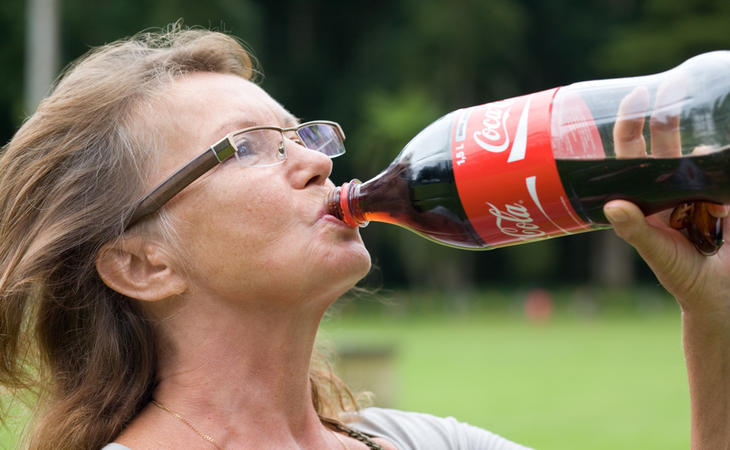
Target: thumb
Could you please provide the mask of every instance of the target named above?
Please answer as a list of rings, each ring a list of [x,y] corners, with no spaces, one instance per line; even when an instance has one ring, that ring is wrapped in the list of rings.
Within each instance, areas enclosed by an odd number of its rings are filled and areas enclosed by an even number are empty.
[[[618,236],[634,247],[645,260],[650,263],[660,262],[662,258],[666,257],[669,250],[672,246],[668,243],[663,231],[653,227],[648,223],[641,210],[633,203],[623,200],[614,200],[604,205],[604,214],[611,224]]]

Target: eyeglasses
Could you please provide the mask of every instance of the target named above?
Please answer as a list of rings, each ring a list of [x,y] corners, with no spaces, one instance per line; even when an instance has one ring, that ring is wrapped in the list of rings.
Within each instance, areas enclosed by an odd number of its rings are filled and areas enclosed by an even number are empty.
[[[322,153],[332,158],[345,153],[344,140],[346,136],[338,123],[329,121],[310,121],[288,129],[272,126],[256,126],[232,132],[171,175],[140,200],[135,207],[126,225],[125,230],[137,223],[142,219],[154,213],[178,193],[212,168],[234,156],[242,167],[263,167],[283,163],[287,158],[285,142],[288,139],[302,145],[308,149]]]

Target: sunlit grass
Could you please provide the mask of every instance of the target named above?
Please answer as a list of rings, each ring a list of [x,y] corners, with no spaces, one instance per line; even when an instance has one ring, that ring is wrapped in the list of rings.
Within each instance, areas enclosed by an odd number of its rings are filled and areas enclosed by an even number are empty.
[[[572,308],[559,308],[548,321],[529,321],[518,308],[450,315],[443,314],[393,318],[387,314],[335,317],[325,324],[325,338],[345,348],[355,345],[392,346],[394,353],[391,367],[380,368],[391,372],[393,398],[387,401],[388,406],[458,418],[538,449],[588,448],[593,449],[685,449],[689,447],[689,401],[680,336],[680,318],[676,308],[668,304],[661,308],[639,309],[634,308],[583,314]],[[356,380],[356,384],[366,386],[367,381]]]

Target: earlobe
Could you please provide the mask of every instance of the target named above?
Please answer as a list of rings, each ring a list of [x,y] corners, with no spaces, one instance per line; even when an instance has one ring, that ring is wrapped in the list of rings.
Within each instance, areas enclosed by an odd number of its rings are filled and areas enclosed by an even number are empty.
[[[96,257],[96,269],[104,283],[110,288],[126,296],[145,301],[157,301],[183,293],[187,288],[187,282],[182,273],[174,268],[173,260],[169,254],[158,244],[150,242],[140,237],[131,237],[108,243],[103,246]]]

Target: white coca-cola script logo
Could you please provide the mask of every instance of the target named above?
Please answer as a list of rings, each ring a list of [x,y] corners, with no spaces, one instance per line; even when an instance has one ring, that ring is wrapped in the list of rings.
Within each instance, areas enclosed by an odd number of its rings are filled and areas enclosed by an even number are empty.
[[[474,132],[473,137],[477,144],[482,148],[490,152],[499,153],[506,150],[510,144],[510,139],[508,131],[506,127],[510,113],[510,109],[514,101],[510,99],[485,105],[484,112],[484,116],[481,124],[482,128]]]
[[[510,99],[485,105],[484,118],[482,122],[482,129],[475,131],[473,134],[474,141],[483,149],[494,153],[500,153],[506,150],[510,147],[511,142],[507,127],[507,120],[510,114],[510,109],[515,100]],[[518,122],[513,144],[507,162],[519,161],[525,158],[527,142],[527,134],[528,116],[532,95],[528,96]]]
[[[537,224],[533,223],[529,210],[523,205],[519,203],[505,204],[504,210],[500,210],[497,206],[489,202],[485,202],[489,207],[489,213],[496,217],[496,224],[500,231],[506,235],[523,239],[533,239],[541,237],[546,234]]]

